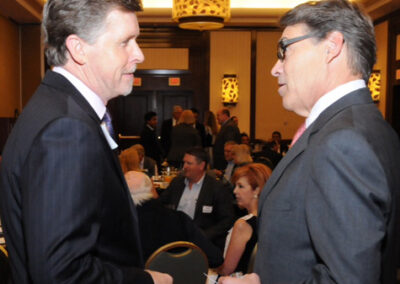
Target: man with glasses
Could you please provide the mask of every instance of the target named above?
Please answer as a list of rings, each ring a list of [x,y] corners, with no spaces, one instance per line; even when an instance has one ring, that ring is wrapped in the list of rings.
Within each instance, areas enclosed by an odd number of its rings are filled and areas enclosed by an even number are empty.
[[[370,20],[357,5],[346,0],[325,0],[318,2],[309,2],[298,6],[280,19],[284,30],[278,46],[278,60],[270,73],[278,79],[280,93],[285,108],[306,118],[305,131],[274,170],[261,194],[259,202],[259,221],[258,248],[255,266],[255,274],[246,275],[241,279],[221,278],[219,283],[361,283],[396,283],[397,231],[399,226],[397,218],[400,183],[400,144],[397,135],[385,121],[373,102],[366,84],[375,62],[376,50],[374,29]]]

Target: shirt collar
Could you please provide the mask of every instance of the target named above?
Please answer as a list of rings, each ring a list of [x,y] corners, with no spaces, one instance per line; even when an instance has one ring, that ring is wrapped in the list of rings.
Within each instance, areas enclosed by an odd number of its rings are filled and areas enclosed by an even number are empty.
[[[309,115],[306,120],[306,128],[314,122],[322,112],[326,109],[331,105],[346,95],[358,89],[365,88],[366,85],[364,80],[358,79],[360,80],[355,80],[341,85],[337,87],[331,91],[327,93],[320,98],[318,100],[314,105]]]
[[[79,79],[74,75],[68,71],[64,68],[59,66],[53,67],[53,71],[60,74],[66,78],[81,94],[87,101],[94,110],[100,119],[100,120],[103,119],[104,115],[106,111],[106,107],[100,97],[95,93],[88,87]]]
[[[206,173],[205,172],[198,182],[192,184],[197,185],[202,185],[203,181],[205,177]],[[188,186],[189,182],[189,181],[186,177],[184,181],[186,186]]]

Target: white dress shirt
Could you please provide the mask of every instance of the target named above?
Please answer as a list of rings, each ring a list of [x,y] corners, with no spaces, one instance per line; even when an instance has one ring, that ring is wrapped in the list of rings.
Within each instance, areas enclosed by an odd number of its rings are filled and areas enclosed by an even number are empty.
[[[62,67],[57,66],[52,69],[55,72],[60,74],[66,78],[80,93],[85,99],[96,113],[98,117],[102,120],[106,111],[106,107],[103,102],[101,98],[88,87],[79,79],[71,73]],[[102,130],[111,149],[117,149],[118,145],[111,136],[104,122],[101,125]]]
[[[354,80],[339,86],[322,96],[314,105],[309,115],[306,120],[306,128],[314,122],[322,112],[326,109],[331,105],[346,95],[358,89],[365,88],[366,85],[364,80],[358,79],[360,80]]]
[[[185,187],[183,193],[181,197],[178,205],[177,210],[181,211],[185,213],[193,219],[194,219],[195,211],[196,206],[199,194],[204,181],[205,173],[200,180],[196,183],[194,183],[193,182],[191,190],[189,187],[189,183],[188,179],[185,179]]]

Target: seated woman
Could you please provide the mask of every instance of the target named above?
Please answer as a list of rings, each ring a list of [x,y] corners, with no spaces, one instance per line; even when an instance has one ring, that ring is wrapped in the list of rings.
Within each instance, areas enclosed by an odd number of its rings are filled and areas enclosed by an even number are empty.
[[[236,170],[232,180],[235,184],[234,192],[239,206],[246,209],[248,214],[240,218],[235,222],[233,227],[229,232],[226,241],[224,253],[224,263],[216,271],[221,275],[229,275],[235,272],[241,272],[246,274],[251,254],[257,241],[257,220],[258,198],[265,183],[271,174],[271,170],[263,164],[251,163],[241,167]]]

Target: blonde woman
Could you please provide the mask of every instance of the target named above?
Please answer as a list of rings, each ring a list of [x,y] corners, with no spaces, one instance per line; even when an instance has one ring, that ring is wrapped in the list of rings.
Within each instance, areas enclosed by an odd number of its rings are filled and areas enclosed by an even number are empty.
[[[121,166],[123,173],[125,173],[129,171],[140,171],[140,162],[138,153],[134,146],[131,146],[131,147],[124,150],[120,153],[119,158]]]

